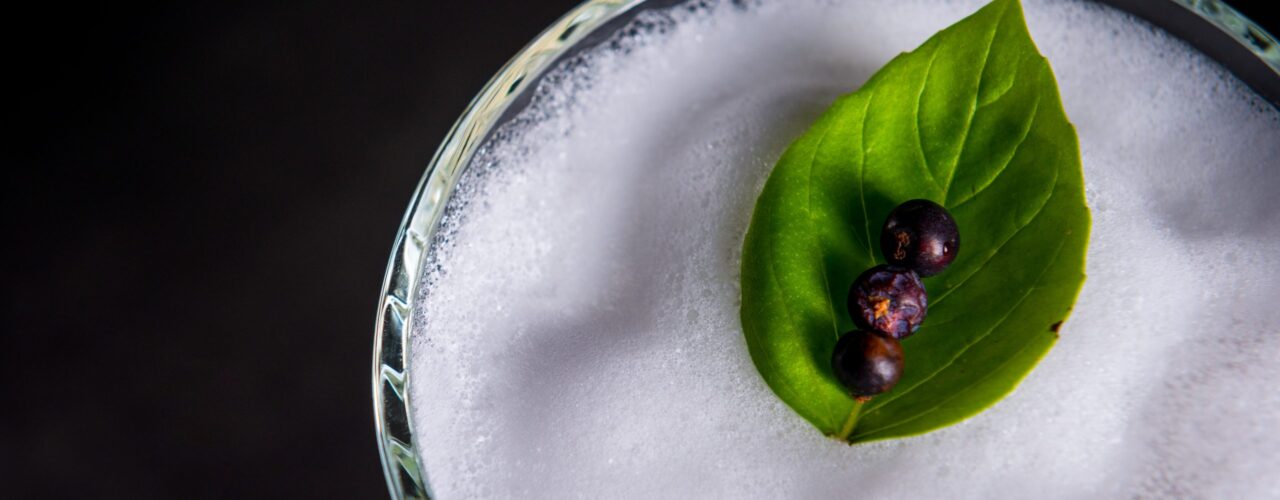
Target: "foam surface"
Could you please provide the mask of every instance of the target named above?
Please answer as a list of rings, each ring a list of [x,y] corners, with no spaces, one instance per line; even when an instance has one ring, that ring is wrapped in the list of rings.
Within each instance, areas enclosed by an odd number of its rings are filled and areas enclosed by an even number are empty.
[[[1120,13],[1082,2],[1026,0],[1030,30],[1056,72],[1068,114],[1078,129],[1093,225],[1085,288],[1053,351],[1009,398],[963,423],[924,436],[851,447],[827,439],[774,396],[751,364],[739,323],[738,257],[754,200],[781,151],[838,95],[853,90],[889,59],[980,7],[980,2],[928,0],[791,1],[646,13],[638,33],[594,51],[545,82],[532,108],[485,149],[463,179],[433,251],[412,334],[410,384],[415,430],[431,487],[440,498],[506,497],[571,498],[1018,498],[1143,497],[1278,498],[1280,489],[1280,306],[1280,116],[1217,66],[1176,40]]]

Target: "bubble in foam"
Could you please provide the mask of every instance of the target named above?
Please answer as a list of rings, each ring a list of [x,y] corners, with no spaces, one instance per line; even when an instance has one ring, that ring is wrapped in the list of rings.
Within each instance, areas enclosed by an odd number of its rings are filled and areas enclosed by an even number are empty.
[[[1055,349],[1009,398],[974,419],[921,437],[849,447],[823,437],[770,393],[751,364],[738,322],[738,256],[755,197],[782,150],[838,95],[852,90],[892,57],[981,6],[973,0],[796,1],[749,5],[707,3],[645,13],[632,28],[563,66],[539,88],[532,105],[488,143],[463,177],[432,248],[415,313],[409,384],[417,442],[432,488],[439,497],[633,498],[674,497],[845,497],[924,498],[1186,496],[1279,497],[1280,397],[1273,388],[1280,383],[1280,310],[1269,305],[1280,293],[1280,180],[1273,158],[1280,157],[1280,116],[1217,66],[1161,32],[1120,13],[1085,2],[1026,1],[1030,31],[1055,70],[1068,114],[1077,128],[1094,222],[1085,287]]]

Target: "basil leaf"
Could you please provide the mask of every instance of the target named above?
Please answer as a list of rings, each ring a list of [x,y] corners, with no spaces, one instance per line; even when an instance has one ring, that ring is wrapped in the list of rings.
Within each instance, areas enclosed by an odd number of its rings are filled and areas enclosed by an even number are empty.
[[[1051,69],[1032,42],[1017,0],[997,0],[934,36],[918,48],[893,59],[856,92],[842,97],[779,159],[759,197],[743,247],[741,320],[752,360],[774,393],[827,435],[853,443],[915,435],[957,422],[990,406],[1012,390],[1057,340],[1057,327],[1068,314],[1084,281],[1084,259],[1090,224],[1075,131],[1065,115]],[[880,262],[878,234],[888,212],[902,201],[927,198],[946,206],[956,219],[964,245],[948,270],[924,281],[930,298],[928,316],[917,334],[904,340],[905,372],[897,387],[861,405],[850,398],[834,377],[829,361],[838,335],[854,328],[845,306],[849,285],[860,272]]]

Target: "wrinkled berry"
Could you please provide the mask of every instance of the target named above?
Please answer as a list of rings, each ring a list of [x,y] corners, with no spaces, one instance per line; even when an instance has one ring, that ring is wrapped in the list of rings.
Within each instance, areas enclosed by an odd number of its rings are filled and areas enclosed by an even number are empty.
[[[882,229],[880,246],[884,256],[889,263],[912,269],[922,276],[930,276],[940,273],[953,261],[959,250],[960,239],[955,220],[945,208],[929,200],[917,199],[902,203],[889,214]]]
[[[840,338],[835,347],[832,362],[833,371],[836,377],[849,391],[853,397],[865,398],[888,391],[898,382],[903,370],[903,352],[900,343],[895,339],[877,332],[861,330],[846,333]]]
[[[924,286],[916,273],[908,269],[891,265],[878,265],[862,273],[853,283],[849,292],[847,305],[851,316],[858,328],[876,330],[898,339],[902,339],[916,332],[925,318],[927,310],[927,298]]]

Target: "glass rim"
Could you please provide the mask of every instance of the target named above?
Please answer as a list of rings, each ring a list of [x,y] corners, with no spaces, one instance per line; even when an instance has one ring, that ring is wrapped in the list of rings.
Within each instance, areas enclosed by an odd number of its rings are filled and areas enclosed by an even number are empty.
[[[524,91],[534,86],[541,76],[573,48],[604,24],[640,4],[645,0],[587,0],[561,17],[517,53],[484,85],[449,131],[435,153],[413,193],[396,236],[382,286],[374,329],[373,390],[374,414],[379,453],[391,498],[432,498],[432,493],[417,452],[406,389],[408,378],[406,371],[407,343],[412,321],[412,300],[421,275],[421,268],[444,208],[461,173],[491,132],[513,112]]]
[[[376,436],[385,479],[392,498],[432,498],[432,492],[417,451],[407,392],[408,335],[412,324],[412,303],[431,241],[452,191],[474,154],[496,128],[521,110],[541,77],[571,53],[592,47],[603,40],[596,31],[642,5],[664,6],[678,4],[681,0],[588,0],[569,11],[527,44],[482,87],[443,139],[414,191],[395,238],[380,293],[374,331],[373,396]],[[1250,68],[1227,67],[1273,105],[1280,107],[1280,48],[1274,36],[1220,0],[1168,0],[1155,6],[1141,0],[1098,0],[1156,25],[1221,63],[1225,56],[1175,30],[1176,24],[1199,18],[1254,56]],[[1153,16],[1162,9],[1182,19],[1160,23]],[[1275,77],[1259,84],[1259,78]]]

